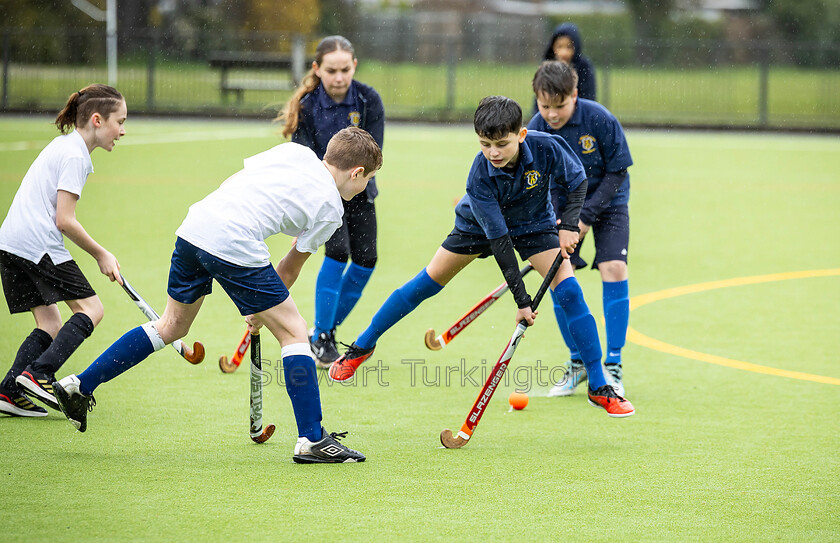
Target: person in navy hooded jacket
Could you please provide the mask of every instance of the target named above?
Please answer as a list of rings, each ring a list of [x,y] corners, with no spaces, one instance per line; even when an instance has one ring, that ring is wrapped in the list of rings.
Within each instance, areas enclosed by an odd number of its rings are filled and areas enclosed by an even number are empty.
[[[582,40],[577,26],[572,23],[562,23],[555,28],[544,54],[543,60],[552,60],[565,61],[577,72],[578,78],[577,90],[579,98],[596,101],[596,79],[594,66],[590,60],[582,54]]]

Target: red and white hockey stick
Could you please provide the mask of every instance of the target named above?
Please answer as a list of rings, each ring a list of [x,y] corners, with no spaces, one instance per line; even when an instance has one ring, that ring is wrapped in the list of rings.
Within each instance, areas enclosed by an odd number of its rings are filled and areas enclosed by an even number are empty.
[[[450,342],[465,328],[509,290],[507,283],[503,283],[493,291],[486,296],[468,311],[457,321],[439,336],[435,337],[435,330],[432,328],[428,329],[424,338],[426,347],[431,350],[440,350]],[[531,265],[527,264],[519,271],[523,277],[533,269]]]
[[[232,358],[229,360],[226,355],[222,355],[219,359],[219,366],[222,372],[227,373],[232,373],[238,369],[251,342],[251,335],[247,328]]]
[[[205,350],[202,342],[195,342],[192,350],[180,340],[174,340],[171,344],[183,358],[192,364],[198,364],[203,361],[205,354]],[[128,295],[135,303],[150,321],[157,321],[160,317],[156,312],[139,294],[130,284],[127,280],[124,275],[120,274],[123,281],[122,287]]]
[[[493,368],[459,432],[455,436],[450,429],[444,429],[440,435],[440,441],[445,448],[461,448],[466,444],[472,435],[500,382],[515,351],[527,328],[526,320],[522,320],[517,325],[513,334],[501,356]],[[562,253],[560,252],[546,275],[536,295],[532,301],[532,310],[535,311],[563,261]]]

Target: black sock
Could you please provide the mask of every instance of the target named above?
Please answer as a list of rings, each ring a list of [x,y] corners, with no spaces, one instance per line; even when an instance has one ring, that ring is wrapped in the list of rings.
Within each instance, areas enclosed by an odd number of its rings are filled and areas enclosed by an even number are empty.
[[[52,342],[52,337],[45,331],[36,327],[22,343],[18,351],[12,366],[1,383],[0,387],[7,389],[15,387],[14,380],[30,364],[45,352]]]
[[[68,319],[59,331],[55,339],[49,347],[32,365],[33,370],[50,375],[54,375],[86,338],[92,334],[94,327],[92,320],[86,315],[82,313],[76,313]]]

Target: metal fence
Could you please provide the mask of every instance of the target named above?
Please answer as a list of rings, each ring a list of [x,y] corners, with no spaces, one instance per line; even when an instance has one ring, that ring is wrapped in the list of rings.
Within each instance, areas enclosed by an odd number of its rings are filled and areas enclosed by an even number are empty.
[[[805,43],[796,47],[759,41],[736,45],[696,41],[632,42],[613,40],[587,43],[587,51],[596,68],[599,99],[626,125],[679,126],[830,130],[840,130],[840,50]],[[272,117],[288,97],[303,68],[311,62],[318,37],[275,34],[194,32],[187,35],[123,34],[116,85],[125,96],[133,113]],[[481,97],[501,93],[519,101],[528,115],[533,103],[530,82],[542,54],[542,39],[523,31],[519,43],[496,40],[491,30],[429,25],[435,32],[409,27],[396,20],[392,26],[350,37],[360,60],[356,78],[376,88],[382,96],[388,118],[423,121],[468,121]],[[71,92],[92,82],[107,82],[105,37],[59,29],[34,32],[2,29],[3,60],[0,111],[57,111]],[[246,61],[224,67],[218,60],[222,53]]]

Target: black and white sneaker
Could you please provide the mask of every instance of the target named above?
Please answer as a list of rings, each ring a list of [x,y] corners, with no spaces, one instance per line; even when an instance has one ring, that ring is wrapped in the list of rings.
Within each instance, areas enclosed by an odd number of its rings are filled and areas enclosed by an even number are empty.
[[[329,434],[322,428],[322,439],[316,442],[312,442],[308,439],[304,437],[299,437],[294,450],[293,459],[295,463],[333,463],[364,462],[366,458],[364,455],[341,444],[338,440],[346,437],[347,432],[338,433],[334,432]]]
[[[335,329],[328,332],[322,332],[314,340],[310,334],[310,344],[312,352],[316,360],[316,366],[323,369],[328,369],[333,362],[341,356],[337,349],[335,337]]]
[[[13,389],[0,388],[0,412],[13,416],[32,417],[45,417],[49,413],[43,408],[36,405],[13,384]]]
[[[15,382],[26,394],[43,403],[52,409],[59,410],[53,390],[53,384],[55,380],[54,375],[39,372],[28,366],[21,374],[16,377]]]
[[[70,375],[53,384],[53,389],[59,406],[61,410],[77,430],[81,432],[85,432],[87,424],[87,413],[92,410],[96,403],[93,395],[88,396],[81,393],[79,389],[80,381],[76,375]]]

